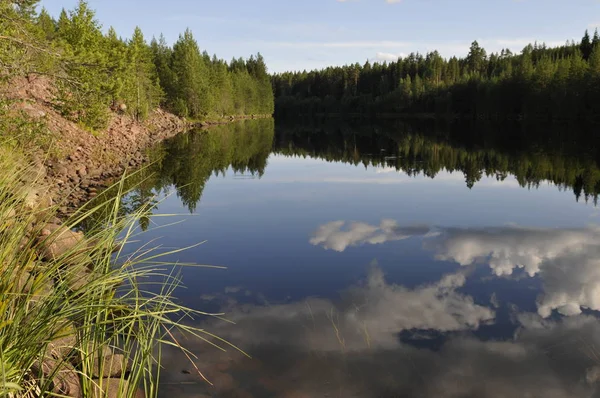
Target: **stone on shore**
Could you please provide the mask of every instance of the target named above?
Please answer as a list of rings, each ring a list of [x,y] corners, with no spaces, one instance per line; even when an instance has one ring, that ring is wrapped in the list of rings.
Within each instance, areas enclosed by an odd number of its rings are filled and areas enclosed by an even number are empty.
[[[54,224],[47,224],[42,230],[41,235],[38,241],[39,245],[39,253],[42,258],[47,261],[54,260],[72,252],[78,247],[82,247],[84,236],[82,232],[74,232],[65,227]]]

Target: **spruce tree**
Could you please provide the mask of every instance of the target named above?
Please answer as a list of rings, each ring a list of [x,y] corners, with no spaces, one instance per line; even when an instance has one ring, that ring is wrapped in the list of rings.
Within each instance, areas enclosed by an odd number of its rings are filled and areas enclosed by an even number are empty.
[[[57,22],[50,16],[45,8],[43,8],[37,18],[37,25],[40,29],[43,35],[43,38],[48,41],[52,41],[56,38],[57,26]]]
[[[161,93],[154,63],[152,61],[152,56],[150,48],[146,44],[143,34],[140,28],[136,27],[133,35],[127,47],[128,71],[127,77],[125,81],[125,95],[126,103],[131,114],[138,120],[144,119],[160,102]]]
[[[68,22],[60,17],[58,34],[70,58],[65,65],[71,78],[59,81],[59,92],[60,100],[63,104],[62,109],[65,116],[82,123],[93,129],[100,129],[104,127],[108,120],[107,110],[111,100],[110,91],[111,85],[107,65],[108,58],[104,47],[105,41],[101,31],[99,22],[95,18],[95,14],[86,1],[80,0],[77,7],[69,13]]]
[[[591,53],[592,49],[592,44],[588,31],[586,30],[579,47],[584,60],[588,59]]]
[[[176,95],[175,86],[176,78],[172,69],[172,61],[173,53],[172,48],[167,45],[166,40],[162,34],[161,34],[158,41],[154,38],[151,43],[151,50],[153,59],[161,88],[164,93],[163,104],[172,109],[172,102]]]
[[[207,81],[207,71],[205,66],[197,43],[191,31],[188,28],[179,38],[173,48],[173,57],[172,66],[175,79],[175,97],[173,103],[174,111],[183,116],[190,116],[195,118],[203,116],[209,111],[206,107],[208,90]]]
[[[592,49],[596,47],[600,44],[600,36],[598,30],[599,29],[595,29],[594,35],[592,41]]]

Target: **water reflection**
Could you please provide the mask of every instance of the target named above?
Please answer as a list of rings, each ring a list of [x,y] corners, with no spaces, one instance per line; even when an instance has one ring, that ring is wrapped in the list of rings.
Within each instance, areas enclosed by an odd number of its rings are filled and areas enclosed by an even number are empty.
[[[331,125],[278,125],[276,132],[274,122],[268,118],[215,127],[210,130],[182,134],[156,147],[150,154],[155,166],[139,172],[127,184],[135,188],[122,207],[125,212],[133,212],[174,188],[178,196],[190,212],[194,213],[210,176],[224,176],[229,168],[240,178],[260,178],[264,175],[269,156],[273,154],[318,159],[376,168],[377,173],[401,172],[410,178],[420,175],[432,178],[459,172],[463,174],[466,186],[472,188],[481,182],[483,177],[492,177],[499,182],[503,182],[512,174],[521,187],[536,188],[548,181],[562,190],[572,190],[577,200],[582,198],[596,202],[600,191],[599,146],[587,140],[579,147],[572,143],[577,131],[554,131],[529,128],[521,132],[514,126],[497,127],[448,125],[442,127],[399,123],[384,126],[335,124]],[[390,179],[381,179],[382,184]]]
[[[472,189],[484,176],[493,177],[502,182],[509,175],[514,175],[522,187],[536,188],[546,180],[563,189],[572,189],[578,201],[580,197],[596,202],[600,191],[599,146],[588,137],[596,137],[593,133],[578,141],[574,138],[583,130],[579,127],[563,126],[556,130],[530,126],[501,126],[452,124],[439,126],[430,123],[408,124],[399,122],[394,124],[375,126],[371,124],[361,126],[344,124],[302,126],[278,126],[274,152],[288,156],[304,156],[377,168],[388,171],[397,170],[411,176],[423,175],[432,178],[436,177],[441,171],[460,172],[464,175],[466,186]]]
[[[600,379],[600,324],[594,311],[600,310],[600,229],[593,227],[574,229],[530,228],[515,226],[484,228],[450,228],[435,226],[403,226],[395,220],[384,219],[377,226],[366,223],[337,221],[318,226],[309,238],[312,245],[339,253],[360,249],[361,245],[388,245],[409,238],[421,239],[424,249],[438,261],[460,263],[459,271],[444,274],[437,281],[412,288],[388,282],[376,261],[370,266],[365,280],[345,289],[334,299],[312,298],[284,303],[257,303],[262,298],[240,287],[226,289],[221,297],[222,309],[233,324],[211,321],[205,323],[212,332],[237,344],[254,356],[251,360],[235,353],[218,353],[201,344],[193,347],[203,353],[197,364],[218,382],[211,388],[194,383],[194,375],[168,374],[169,390],[184,394],[202,390],[223,397],[250,396],[271,397],[392,397],[405,396],[428,397],[493,397],[520,396],[543,397],[597,397],[597,383]],[[478,302],[468,292],[468,283],[481,267],[489,267],[494,278],[507,279],[523,268],[525,278],[540,278],[542,287],[536,302],[537,313],[520,310],[518,306],[499,302],[494,294],[489,302]],[[504,338],[496,339],[479,332],[484,328],[506,328],[497,317],[502,312],[507,313],[511,328]],[[166,361],[174,366],[186,366],[182,358],[171,352]],[[522,283],[518,278],[510,280],[513,284]]]
[[[582,315],[565,318],[545,319],[536,314],[513,310],[511,316],[514,327],[512,336],[503,340],[481,339],[473,333],[483,326],[495,323],[495,310],[475,302],[469,295],[459,292],[469,276],[468,271],[445,275],[435,283],[410,289],[386,282],[380,268],[373,264],[365,281],[340,292],[339,300],[330,300],[313,298],[291,303],[267,305],[248,304],[245,298],[239,301],[230,296],[223,308],[235,325],[222,322],[209,322],[205,325],[217,335],[233,341],[254,356],[251,360],[235,352],[221,353],[206,345],[191,341],[192,350],[202,353],[196,363],[216,385],[210,388],[200,382],[199,377],[178,372],[167,373],[163,393],[196,396],[200,391],[220,397],[395,397],[402,396],[429,397],[495,397],[520,396],[543,397],[596,397],[596,384],[600,375],[597,346],[600,342],[600,324],[595,316]],[[190,368],[182,357],[171,351],[166,356],[166,369]],[[433,339],[441,340],[434,348],[427,343]]]
[[[424,248],[433,251],[437,260],[452,261],[464,266],[480,263],[487,264],[496,276],[512,275],[515,269],[522,268],[531,277],[539,276],[543,282],[543,294],[537,299],[538,311],[541,316],[549,317],[554,309],[564,315],[575,315],[581,313],[581,308],[600,310],[600,229],[596,227],[577,229],[528,228],[515,226],[484,228],[450,228],[415,226],[402,227],[395,220],[384,220],[378,226],[355,222],[350,224],[344,229],[345,221],[336,221],[320,226],[310,239],[310,243],[341,252],[352,246],[364,244],[377,244],[419,236],[424,238]]]
[[[194,211],[201,198],[205,185],[211,176],[224,175],[229,167],[236,173],[255,175],[259,177],[264,174],[273,139],[273,122],[270,118],[257,121],[240,123],[229,126],[219,126],[209,132],[205,131],[200,131],[179,135],[165,143],[158,157],[153,158],[157,166],[151,171],[159,177],[158,181],[154,182],[154,186],[159,188],[174,186],[178,196],[190,212]]]
[[[183,270],[183,281],[189,289],[176,292],[184,303],[203,310],[224,312],[228,322],[212,318],[196,320],[202,327],[252,355],[252,360],[232,348],[222,352],[205,342],[181,335],[181,341],[197,356],[195,363],[215,385],[207,386],[182,354],[167,348],[160,396],[208,397],[590,397],[599,395],[596,384],[600,379],[600,323],[600,228],[589,226],[594,207],[575,204],[571,195],[543,185],[545,181],[592,201],[600,190],[595,143],[577,149],[558,133],[524,134],[503,130],[481,134],[479,130],[428,130],[428,126],[276,126],[270,121],[249,121],[177,137],[154,150],[155,167],[140,172],[139,185],[125,203],[132,208],[153,199],[157,212],[187,211],[203,215],[169,229],[150,231],[146,242],[162,236],[167,247],[182,247],[208,238],[209,243],[172,261],[212,263],[231,267],[219,275],[206,270]],[[538,189],[532,193],[516,186]]]

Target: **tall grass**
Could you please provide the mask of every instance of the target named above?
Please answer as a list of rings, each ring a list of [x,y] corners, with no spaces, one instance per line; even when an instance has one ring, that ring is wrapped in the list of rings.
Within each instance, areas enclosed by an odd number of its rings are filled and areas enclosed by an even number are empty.
[[[126,242],[133,236],[137,220],[144,215],[144,207],[131,215],[121,215],[119,210],[124,184],[120,183],[121,193],[98,205],[85,206],[67,221],[64,228],[49,228],[48,223],[54,216],[55,208],[31,204],[31,187],[40,183],[34,172],[22,163],[22,156],[13,150],[5,150],[0,143],[0,396],[18,397],[65,396],[90,397],[111,396],[134,397],[143,390],[146,397],[157,396],[162,344],[178,346],[174,331],[188,333],[204,340],[215,338],[207,332],[184,325],[183,319],[205,314],[182,307],[171,298],[178,283],[178,275],[161,271],[160,256],[167,255],[147,247],[126,255]],[[70,237],[78,242],[63,253],[52,252],[50,245]],[[86,233],[84,239],[69,231],[89,219],[98,219]],[[157,277],[162,280],[160,287],[149,286],[150,280],[156,283]],[[114,246],[118,238],[124,245]],[[110,380],[100,376],[114,375]],[[93,217],[99,213],[109,216]]]

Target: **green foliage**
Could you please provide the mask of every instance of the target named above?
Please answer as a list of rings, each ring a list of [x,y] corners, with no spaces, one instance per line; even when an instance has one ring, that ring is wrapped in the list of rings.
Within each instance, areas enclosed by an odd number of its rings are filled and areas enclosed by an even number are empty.
[[[57,97],[54,105],[66,117],[92,130],[104,129],[110,117],[110,109],[127,112],[136,119],[143,120],[160,104],[180,115],[199,119],[241,114],[273,114],[274,100],[266,65],[260,54],[246,61],[238,59],[234,68],[216,57],[201,51],[190,30],[186,30],[171,49],[162,36],[159,41],[153,40],[149,46],[141,30],[137,27],[130,39],[121,39],[111,27],[105,35],[87,1],[83,0],[71,11],[62,10],[58,20],[54,20],[43,7],[37,15],[34,8],[38,2],[33,0],[0,1],[0,73],[0,82],[6,82],[15,77],[36,74],[50,75],[54,80]]]
[[[591,119],[600,114],[600,101],[596,100],[600,73],[600,56],[597,49],[600,45],[600,37],[596,32],[591,40],[587,32],[580,44],[572,42],[556,48],[548,48],[543,44],[527,45],[519,55],[506,50],[488,55],[476,41],[472,43],[468,55],[461,59],[454,57],[444,60],[435,50],[425,55],[413,54],[390,63],[354,64],[315,71],[290,72],[274,75],[272,79],[278,117],[313,114],[359,114],[369,116],[385,114],[408,114],[423,113],[474,118],[536,118]]]
[[[52,41],[56,38],[57,30],[57,23],[48,13],[44,7],[42,9],[36,20],[36,24],[39,28],[43,34],[43,38],[48,41]]]
[[[172,335],[182,333],[205,340],[210,337],[208,332],[178,323],[185,318],[206,315],[180,306],[172,301],[171,295],[178,282],[176,273],[162,274],[157,269],[162,255],[149,248],[127,254],[127,249],[115,250],[116,238],[129,240],[134,232],[136,222],[145,216],[147,209],[144,205],[131,214],[123,215],[116,211],[120,206],[125,179],[115,186],[117,193],[98,206],[85,206],[66,222],[65,228],[42,235],[47,222],[53,218],[56,208],[32,207],[27,203],[31,193],[31,184],[22,184],[23,179],[37,186],[37,175],[27,167],[19,152],[0,145],[0,341],[1,369],[0,396],[17,397],[80,396],[116,396],[125,398],[139,396],[137,389],[142,388],[146,397],[157,397],[158,377],[156,367],[163,344],[180,346]],[[95,379],[95,374],[102,374],[116,364],[97,360],[107,350],[122,354],[121,366],[129,363],[131,371],[121,373],[119,389],[106,395],[97,393],[97,383],[106,383],[106,379]],[[38,254],[44,252],[46,246],[75,226],[85,224],[88,219],[102,220],[86,230],[86,236],[74,246],[43,260]],[[160,293],[149,293],[149,280],[165,282]],[[56,380],[68,380],[71,390],[68,394]]]
[[[24,111],[13,109],[14,102],[0,99],[0,144],[5,148],[19,148],[24,149],[29,152],[36,150],[44,150],[48,155],[52,155],[52,137],[44,121],[30,118]]]
[[[60,21],[57,33],[58,39],[64,49],[67,59],[64,65],[68,76],[68,78],[58,80],[58,98],[63,115],[93,129],[101,129],[106,126],[109,116],[107,110],[109,99],[108,84],[107,55],[104,49],[104,39],[99,22],[95,18],[95,14],[84,0],[80,0],[76,9],[70,12],[67,20]]]
[[[43,73],[48,71],[49,63],[52,53],[45,42],[41,37],[40,31],[34,22],[33,10],[37,1],[24,0],[20,1],[0,1],[0,84],[7,81],[16,76],[25,76],[31,73]]]
[[[171,49],[161,36],[160,41],[153,40],[151,46],[154,62],[165,97],[162,103],[177,115],[200,119],[210,115],[220,117],[227,115],[260,114],[272,114],[274,110],[274,99],[270,80],[265,62],[261,55],[251,56],[249,60],[235,59],[229,64],[213,56],[212,59],[206,52],[201,53],[199,47],[190,30],[185,31]]]
[[[144,38],[140,28],[137,26],[131,40],[128,44],[126,55],[128,62],[127,75],[125,79],[122,97],[129,108],[130,113],[139,120],[146,118],[149,113],[159,105],[162,94],[158,81],[158,77],[155,66],[152,59],[152,53]]]

